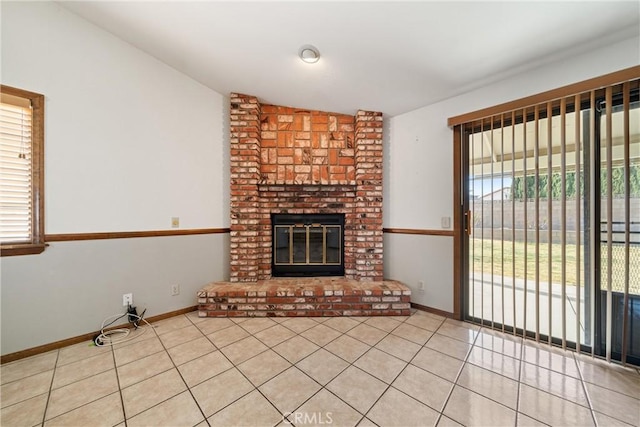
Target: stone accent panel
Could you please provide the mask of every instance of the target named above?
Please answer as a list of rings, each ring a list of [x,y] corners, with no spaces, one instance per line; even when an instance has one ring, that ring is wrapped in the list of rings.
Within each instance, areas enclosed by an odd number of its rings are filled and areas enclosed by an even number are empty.
[[[200,317],[286,317],[309,316],[315,317],[332,316],[410,316],[410,302],[411,290],[405,285],[397,281],[361,282],[352,280],[329,278],[301,278],[299,279],[274,279],[248,284],[242,284],[227,282],[217,282],[211,283],[198,292],[198,308]]]
[[[231,257],[230,280],[234,282],[252,282],[269,279],[271,275],[272,242],[270,218],[271,213],[310,214],[345,213],[345,278],[366,281],[383,281],[382,214],[382,113],[360,111],[354,116],[269,105],[261,105],[256,97],[239,94],[230,94],[231,168],[231,232],[230,243]]]

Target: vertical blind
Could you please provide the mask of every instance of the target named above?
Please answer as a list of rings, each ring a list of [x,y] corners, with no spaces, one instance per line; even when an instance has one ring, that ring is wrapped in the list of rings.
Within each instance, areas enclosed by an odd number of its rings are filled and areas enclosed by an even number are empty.
[[[625,361],[628,356],[640,357],[640,340],[630,331],[640,326],[640,139],[640,80],[635,80],[582,92],[469,121],[461,125],[465,157],[468,218],[466,253],[469,261],[464,293],[464,308],[467,319],[534,339]]]
[[[13,243],[30,242],[32,234],[32,210],[32,110],[29,100],[3,93],[0,100],[0,243]]]

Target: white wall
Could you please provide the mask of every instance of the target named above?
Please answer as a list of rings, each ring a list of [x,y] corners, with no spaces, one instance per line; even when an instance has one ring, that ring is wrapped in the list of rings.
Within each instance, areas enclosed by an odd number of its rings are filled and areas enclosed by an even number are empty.
[[[385,139],[384,228],[441,229],[441,217],[453,217],[453,132],[447,125],[447,118],[542,92],[640,64],[640,36],[543,66],[535,70],[471,92],[388,119],[385,123]],[[412,235],[399,237],[390,235],[385,239],[385,276],[402,280],[413,289],[412,301],[420,304],[449,312],[453,312],[453,264],[442,260],[439,251],[445,251],[452,259],[452,238]],[[417,283],[424,280],[428,291],[418,292]],[[443,239],[451,240],[447,245]]]
[[[170,229],[170,217],[179,217],[181,229],[228,227],[228,172],[227,99],[51,2],[2,2],[1,74],[3,84],[45,94],[45,230],[46,234]],[[122,310],[121,295],[133,291],[135,305],[148,308],[148,316],[196,305],[195,291],[208,282],[228,278],[228,237],[223,235],[207,235],[54,243],[41,255],[1,258],[2,355],[96,330],[103,318]],[[177,282],[182,286],[181,296],[171,298],[169,288]]]

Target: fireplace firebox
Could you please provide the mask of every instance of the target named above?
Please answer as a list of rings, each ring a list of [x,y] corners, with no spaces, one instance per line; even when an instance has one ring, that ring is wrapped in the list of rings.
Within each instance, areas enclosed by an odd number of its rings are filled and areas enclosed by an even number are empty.
[[[344,276],[344,214],[271,214],[273,244],[272,275],[280,277],[287,276]]]

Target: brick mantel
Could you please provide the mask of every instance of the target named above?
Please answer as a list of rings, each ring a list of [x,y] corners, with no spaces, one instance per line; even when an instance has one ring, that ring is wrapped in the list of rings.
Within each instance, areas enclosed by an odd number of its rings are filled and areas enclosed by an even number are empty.
[[[366,281],[381,281],[383,277],[382,212],[382,113],[360,111],[354,116],[260,104],[256,97],[232,93],[230,97],[231,237],[230,247],[231,255],[230,281],[235,282],[252,282],[271,278],[272,240],[270,218],[271,213],[345,213],[345,278]]]

